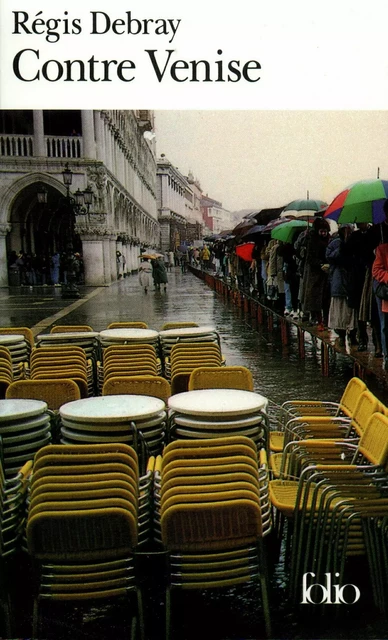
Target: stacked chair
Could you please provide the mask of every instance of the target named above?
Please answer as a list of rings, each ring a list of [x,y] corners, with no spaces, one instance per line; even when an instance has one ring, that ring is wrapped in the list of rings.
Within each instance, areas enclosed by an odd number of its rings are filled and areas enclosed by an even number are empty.
[[[107,396],[83,399],[63,405],[59,410],[61,423],[61,443],[66,444],[111,443],[123,443],[133,446],[140,458],[140,466],[144,473],[148,456],[160,454],[165,441],[166,423],[167,416],[164,402],[159,398],[142,395],[107,395]]]
[[[168,350],[162,346],[164,357],[164,369],[165,377],[171,381],[172,391],[173,394],[188,390],[188,386],[190,374],[195,368],[202,367],[220,367],[225,364],[219,344],[206,342],[193,342],[183,341],[169,346]]]
[[[70,446],[56,445],[43,448],[35,458],[29,500],[27,531],[28,550],[36,565],[36,586],[34,608],[33,637],[40,637],[40,605],[42,601],[69,601],[94,603],[109,598],[137,596],[135,611],[142,640],[144,640],[144,626],[142,608],[142,599],[136,562],[136,554],[140,543],[148,539],[152,467],[145,478],[140,478],[137,456],[132,448],[123,444]],[[136,638],[136,623],[133,622],[131,640]]]
[[[281,425],[280,429],[271,430],[270,435],[270,449],[274,452],[282,452],[284,447],[285,433],[288,423],[295,418],[308,417],[328,417],[339,418],[343,417],[351,419],[353,413],[362,392],[366,390],[365,382],[354,376],[347,384],[339,402],[337,403],[325,401],[307,400],[290,400],[283,403],[281,407],[279,424]]]
[[[369,397],[369,418],[365,410],[359,424],[352,418],[351,428],[359,432],[359,438],[311,438],[290,443],[289,452],[289,464],[283,468],[282,479],[270,480],[270,498],[278,517],[287,518],[289,531],[292,527],[291,594],[298,601],[302,576],[309,571],[316,573],[315,582],[322,582],[326,573],[336,574],[339,583],[343,583],[346,563],[353,556],[367,556],[370,568],[371,585],[376,605],[386,611],[387,597],[384,581],[384,572],[375,559],[384,557],[384,537],[380,535],[380,523],[388,513],[387,472],[388,450],[388,419],[381,411],[377,399],[373,408],[371,392],[363,391],[358,404],[358,408]]]
[[[239,389],[213,388],[190,391],[171,396],[168,402],[168,406],[170,410],[168,434],[169,441],[183,439],[211,438],[230,435],[242,435],[251,438],[259,449],[263,447],[267,450],[268,438],[268,430],[266,414],[267,399],[259,394]]]
[[[0,633],[2,637],[12,638],[12,621],[10,597],[7,583],[10,570],[9,559],[18,551],[25,524],[25,503],[27,494],[28,480],[32,467],[32,463],[27,461],[14,477],[6,479],[0,456],[0,493],[1,497],[0,504],[0,609],[3,614],[0,618]]]
[[[148,329],[148,324],[142,321],[127,321],[125,322],[113,322],[108,325],[107,329],[112,329],[131,328],[144,329]]]
[[[54,327],[51,333],[47,334],[39,334],[36,338],[36,348],[49,347],[61,347],[65,346],[72,347],[81,347],[85,353],[87,360],[91,360],[95,364],[100,357],[100,352],[98,339],[99,333],[92,331],[90,327],[87,330],[88,325],[77,325],[65,327],[61,326]],[[61,331],[55,331],[59,327]]]
[[[263,616],[267,635],[271,637],[271,628],[268,595],[268,579],[264,539],[271,529],[267,472],[260,469],[255,444],[248,438],[238,436],[208,440],[177,441],[167,445],[155,468],[155,536],[168,554],[168,584],[166,590],[166,637],[170,638],[171,610],[171,592],[176,590],[209,589],[224,588],[260,580]]]
[[[31,341],[24,336],[24,328],[20,328],[13,330],[6,328],[0,328],[0,347],[8,349],[11,359],[13,380],[23,379],[25,367],[27,366],[29,360],[31,349]]]
[[[23,465],[34,457],[35,453],[42,447],[51,442],[51,417],[45,402],[28,399],[5,399],[0,401],[0,435],[2,439],[3,463],[4,476],[8,479],[16,476]]]
[[[50,333],[64,333],[85,332],[93,332],[93,328],[91,326],[87,325],[55,325],[51,328]]]
[[[170,321],[172,322],[168,322],[164,323],[162,327],[162,331],[169,330],[169,329],[188,328],[196,327],[200,326],[195,322],[187,321],[178,322],[180,321]]]
[[[9,385],[13,382],[14,376],[12,364],[12,360],[10,352],[6,347],[0,346],[0,399],[4,399]]]
[[[111,377],[103,384],[102,395],[120,395],[124,394],[137,395],[145,395],[159,398],[166,403],[171,395],[171,388],[169,382],[163,377],[156,375],[141,375],[129,376]]]
[[[133,376],[160,376],[162,372],[161,361],[153,344],[138,344],[124,344],[112,345],[105,348],[103,352],[103,361],[97,363],[98,381],[98,386],[100,391],[105,395],[108,389],[112,389],[112,384],[108,384],[114,380],[114,384],[125,378],[126,379]]]
[[[94,389],[93,363],[91,359],[87,359],[85,352],[80,346],[62,346],[52,347],[47,346],[34,349],[31,353],[29,375],[30,379],[36,381],[48,381],[62,379],[71,379],[78,385],[81,397],[93,396]]]
[[[254,388],[252,375],[249,369],[243,366],[224,366],[222,367],[199,367],[193,370],[190,375],[188,387],[189,391],[204,389],[213,389],[217,388],[226,389],[238,389],[252,392]]]

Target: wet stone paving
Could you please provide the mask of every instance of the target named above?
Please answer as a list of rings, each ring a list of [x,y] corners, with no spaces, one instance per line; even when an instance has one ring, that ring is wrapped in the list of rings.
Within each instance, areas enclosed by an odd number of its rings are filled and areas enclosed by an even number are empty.
[[[108,287],[97,289],[81,288],[81,299],[76,301],[62,300],[60,288],[46,287],[0,290],[0,326],[27,326],[33,328],[35,334],[49,332],[52,324],[88,324],[96,331],[104,330],[112,321],[143,320],[153,329],[160,330],[166,321],[190,321],[215,327],[220,334],[222,351],[228,365],[244,365],[252,371],[255,390],[278,404],[293,397],[338,401],[345,385],[353,374],[350,360],[345,356],[337,358],[334,375],[324,378],[321,374],[319,354],[314,341],[306,341],[306,359],[299,359],[296,334],[287,346],[282,346],[278,329],[269,332],[265,326],[252,325],[251,319],[245,318],[242,310],[225,301],[191,273],[182,274],[177,267],[169,275],[167,291],[142,291],[135,274]],[[287,599],[288,567],[284,567],[284,548],[279,558],[270,563],[271,586],[270,603],[274,639],[388,639],[387,623],[373,607],[366,569],[360,559],[352,581],[358,585],[362,596],[357,604],[343,607],[336,615],[329,605],[317,611],[307,606],[293,607]],[[217,593],[208,591],[173,594],[173,640],[250,640],[265,637],[263,620],[257,588],[244,586]],[[127,605],[116,604],[87,607],[50,603],[43,609],[45,638],[110,639],[118,640],[129,637],[131,613]],[[151,549],[140,558],[144,590],[146,640],[164,639],[164,593],[163,589],[164,557]],[[16,637],[23,638],[31,637],[32,600],[31,595],[31,567],[26,556],[22,555],[9,562],[5,587],[10,593],[13,605]],[[269,542],[269,554],[273,551]]]

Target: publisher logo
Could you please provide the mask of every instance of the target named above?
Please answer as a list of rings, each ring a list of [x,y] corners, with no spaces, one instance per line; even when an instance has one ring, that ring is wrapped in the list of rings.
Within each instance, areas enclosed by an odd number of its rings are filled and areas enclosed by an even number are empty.
[[[353,584],[346,584],[341,586],[332,582],[332,577],[330,573],[325,573],[325,583],[323,584],[317,582],[309,584],[316,574],[312,572],[308,572],[303,575],[302,599],[301,604],[312,604],[316,605],[323,604],[344,604],[349,605],[354,604],[359,600],[361,593],[357,586]],[[339,573],[335,573],[335,577],[339,578]]]

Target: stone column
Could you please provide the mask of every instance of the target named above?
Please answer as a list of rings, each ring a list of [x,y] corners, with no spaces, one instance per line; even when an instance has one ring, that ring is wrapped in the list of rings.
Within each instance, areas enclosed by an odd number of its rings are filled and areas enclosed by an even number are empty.
[[[94,116],[92,110],[81,110],[82,129],[83,149],[83,154],[84,158],[89,159],[96,159],[96,149],[94,129]]]
[[[33,117],[34,139],[34,156],[46,156],[47,154],[44,137],[44,131],[43,110],[33,110]]]
[[[82,251],[84,263],[85,275],[85,284],[89,286],[104,286],[106,283],[104,269],[104,251],[103,246],[105,238],[105,234],[99,229],[94,230],[91,228],[84,233],[80,235],[82,242]]]
[[[111,281],[113,282],[117,280],[116,254],[116,243],[117,235],[112,235],[109,237],[110,243],[110,261],[111,277]]]
[[[100,115],[100,111],[94,111],[94,125],[95,129],[96,149],[96,159],[103,162],[105,161],[105,152],[104,129],[104,123]]]
[[[0,287],[8,287],[8,269],[7,258],[6,241],[6,237],[7,233],[11,231],[11,226],[7,224],[0,224]]]
[[[103,247],[104,269],[104,273],[105,285],[109,285],[112,281],[111,265],[110,236],[105,236],[103,239]]]

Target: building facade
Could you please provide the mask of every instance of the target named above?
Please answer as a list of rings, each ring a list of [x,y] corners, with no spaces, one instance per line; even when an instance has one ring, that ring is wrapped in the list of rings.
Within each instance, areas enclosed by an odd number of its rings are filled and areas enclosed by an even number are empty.
[[[203,221],[206,229],[213,234],[217,234],[233,225],[231,212],[222,207],[222,203],[213,199],[206,195],[201,198],[201,209]]]
[[[153,111],[91,111],[36,111],[0,111],[0,286],[8,286],[7,256],[13,251],[48,256],[66,251],[69,246],[82,253],[85,272],[85,284],[97,286],[109,284],[123,274],[137,269],[140,246],[160,247],[160,229],[157,217],[155,144],[151,136],[144,136],[145,132],[153,129]],[[61,177],[66,166],[72,173],[71,197],[76,191],[92,190],[92,202],[88,211],[84,209],[76,211],[69,201],[69,193]],[[39,202],[38,192],[45,192],[45,203]]]
[[[182,244],[191,242],[202,237],[202,230],[201,215],[198,205],[198,185],[192,178],[183,176],[178,169],[163,155],[157,161],[157,188],[158,218],[161,230],[161,247],[162,251],[174,250]]]

